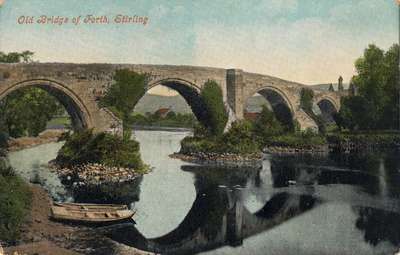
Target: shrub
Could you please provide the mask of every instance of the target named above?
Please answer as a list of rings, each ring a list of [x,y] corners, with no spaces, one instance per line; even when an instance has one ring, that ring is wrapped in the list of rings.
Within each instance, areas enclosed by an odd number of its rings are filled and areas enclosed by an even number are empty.
[[[223,134],[226,124],[228,120],[228,115],[224,106],[222,90],[215,81],[207,81],[204,85],[204,87],[201,93],[201,96],[205,104],[206,109],[208,113],[207,127],[213,135],[217,136]]]
[[[266,106],[263,106],[262,110],[258,118],[255,123],[254,128],[254,133],[263,141],[267,139],[272,136],[280,135],[282,134],[284,129],[280,122],[277,120],[273,112],[269,110]]]
[[[250,154],[255,153],[260,151],[260,145],[253,134],[253,124],[248,121],[237,121],[233,123],[232,122],[232,126],[228,132],[219,137],[202,136],[202,137],[194,136],[196,137],[188,137],[184,138],[181,142],[181,153],[187,154],[194,153],[221,153],[244,154]]]
[[[98,163],[113,167],[127,167],[135,169],[142,169],[144,166],[139,153],[140,147],[137,141],[124,139],[118,136],[107,133],[101,133],[95,134],[90,130],[85,130],[83,131],[77,132],[66,139],[66,142],[60,150],[56,159],[58,164],[63,167],[86,164],[89,163]]]
[[[31,192],[28,185],[19,177],[15,175],[13,169],[9,167],[4,158],[0,158],[0,240],[7,242],[15,242],[20,235],[20,228],[29,209],[31,204]]]
[[[315,114],[312,108],[313,108],[313,103],[314,93],[311,89],[307,88],[303,88],[301,91],[300,100],[300,107],[314,120],[317,125],[319,130],[322,134],[326,134],[326,124],[322,117],[322,116]]]
[[[278,146],[298,148],[310,148],[314,146],[323,145],[327,143],[326,139],[324,136],[317,134],[312,130],[310,129],[305,130],[307,131],[298,132],[290,134],[281,135],[281,136],[272,137],[267,141],[267,145]]]
[[[248,154],[255,153],[260,151],[260,145],[257,141],[254,135],[254,128],[252,123],[248,121],[234,121],[232,125],[228,132],[225,133],[220,140],[220,146],[224,152],[230,153],[241,154]]]

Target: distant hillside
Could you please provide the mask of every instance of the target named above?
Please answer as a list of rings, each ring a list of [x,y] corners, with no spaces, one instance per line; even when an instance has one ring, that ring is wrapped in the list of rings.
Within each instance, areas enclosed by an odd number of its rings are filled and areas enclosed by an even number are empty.
[[[135,107],[134,111],[143,114],[147,112],[151,112],[152,113],[161,108],[171,108],[173,112],[180,113],[191,113],[191,108],[181,96],[162,96],[158,95],[146,94],[139,102]],[[250,98],[247,103],[246,107],[247,111],[252,112],[257,112],[261,110],[261,106],[269,103],[261,96],[257,95]]]
[[[183,97],[179,96],[162,96],[158,95],[146,94],[139,102],[135,107],[134,111],[144,114],[147,112],[151,112],[152,113],[161,108],[171,108],[172,111],[179,113],[191,113],[191,109],[186,102]]]

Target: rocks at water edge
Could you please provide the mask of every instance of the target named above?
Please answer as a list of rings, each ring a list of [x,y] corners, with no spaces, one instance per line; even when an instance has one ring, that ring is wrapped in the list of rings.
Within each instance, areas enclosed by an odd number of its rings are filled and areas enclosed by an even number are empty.
[[[137,173],[134,169],[121,167],[111,167],[100,164],[94,163],[86,164],[67,168],[58,166],[54,161],[49,163],[51,169],[57,172],[63,183],[72,184],[76,186],[85,186],[106,184],[110,184],[130,182],[142,174]]]
[[[177,153],[171,154],[170,157],[180,159],[188,162],[222,167],[237,168],[244,167],[257,168],[262,166],[262,161],[263,157],[262,153],[258,153],[242,155],[230,153],[210,153],[199,152],[195,153],[186,153],[188,154]]]

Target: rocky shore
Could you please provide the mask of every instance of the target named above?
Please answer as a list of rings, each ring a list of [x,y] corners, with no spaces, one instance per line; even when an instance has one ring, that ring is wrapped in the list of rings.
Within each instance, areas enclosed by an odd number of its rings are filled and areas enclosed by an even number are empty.
[[[170,157],[173,158],[180,159],[187,162],[215,166],[234,168],[246,167],[257,168],[262,166],[262,161],[263,157],[262,153],[258,153],[245,155],[242,155],[227,153],[220,154],[216,153],[206,153],[201,152],[197,153],[191,153],[187,154],[177,153],[171,154]]]
[[[49,164],[50,168],[58,174],[63,183],[68,184],[75,186],[90,186],[106,184],[110,184],[130,182],[142,175],[138,173],[133,169],[120,167],[111,167],[100,164],[86,164],[77,166],[69,167],[60,167],[56,162],[52,161]]]
[[[301,148],[282,146],[268,146],[263,149],[263,152],[268,154],[281,155],[305,154],[325,154],[329,153],[330,150],[328,145],[320,145],[316,146]]]
[[[6,148],[10,151],[17,151],[33,147],[44,144],[53,142],[57,142],[61,136],[65,133],[65,130],[51,129],[47,130],[46,130],[41,133],[36,137],[28,137],[14,138],[10,138],[8,141],[8,148]]]

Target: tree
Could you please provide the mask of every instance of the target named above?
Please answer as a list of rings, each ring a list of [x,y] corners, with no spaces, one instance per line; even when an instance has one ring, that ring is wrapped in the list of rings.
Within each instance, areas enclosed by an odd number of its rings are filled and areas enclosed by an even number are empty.
[[[222,135],[224,131],[226,124],[228,120],[228,114],[227,114],[223,100],[223,95],[221,89],[215,81],[209,80],[204,85],[204,87],[201,93],[201,96],[205,104],[206,109],[208,114],[208,119],[206,122],[206,127],[210,132],[212,134],[216,136]]]
[[[0,52],[0,63],[13,63],[28,62],[32,62],[34,53],[30,51],[24,51],[20,53],[16,52],[11,52],[7,54],[3,52]]]
[[[264,140],[268,139],[270,137],[277,135],[281,135],[284,131],[284,129],[280,122],[277,120],[273,112],[268,109],[265,105],[262,105],[262,110],[256,121],[254,125],[254,133],[258,136],[262,138]]]
[[[130,116],[135,106],[143,95],[145,94],[148,82],[148,74],[140,74],[136,72],[126,69],[116,70],[114,77],[114,82],[108,89],[105,96],[102,100],[101,104],[109,108],[118,116],[122,119],[123,125],[123,135],[125,139],[130,139],[132,131],[130,120]]]
[[[314,93],[311,89],[307,88],[303,88],[301,91],[300,98],[300,106],[314,121],[317,125],[319,130],[323,135],[326,131],[326,124],[325,122],[320,115],[315,114],[313,110],[313,103]]]
[[[27,136],[36,136],[46,128],[46,123],[56,115],[65,111],[61,104],[53,97],[44,91],[38,88],[28,88],[26,89],[21,89],[10,94],[7,97],[0,101],[0,131],[8,134],[14,137]],[[10,63],[31,62],[33,58],[34,53],[30,51],[23,51],[22,53],[12,52],[7,54],[0,51],[0,63]]]
[[[342,121],[343,126],[352,130],[355,129],[369,130],[380,129],[394,129],[399,127],[399,56],[399,45],[395,44],[386,53],[375,45],[371,45],[364,51],[364,55],[355,62],[357,73],[352,79],[351,83],[356,87],[358,92],[357,96],[351,95],[343,99],[343,104],[337,118]]]
[[[32,136],[36,136],[41,132],[46,129],[47,122],[55,116],[64,112],[63,106],[54,98],[42,89],[36,88],[24,88],[15,91],[6,96],[0,103],[0,113],[2,125],[0,130],[8,134],[13,137]]]

